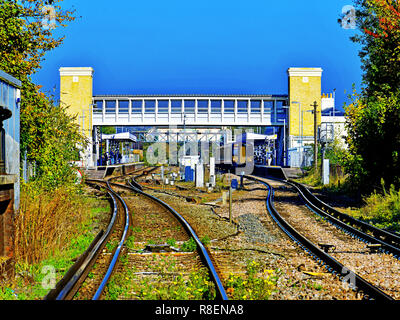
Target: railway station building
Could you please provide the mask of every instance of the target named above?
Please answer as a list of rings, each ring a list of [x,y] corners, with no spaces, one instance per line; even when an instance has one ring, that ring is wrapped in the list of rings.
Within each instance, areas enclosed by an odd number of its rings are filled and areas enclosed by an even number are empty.
[[[13,241],[15,229],[14,228],[14,217],[19,210],[20,196],[20,93],[21,83],[19,80],[0,70],[0,278],[5,275],[13,272],[14,248]]]
[[[136,135],[138,141],[145,142],[157,141],[170,142],[179,142],[191,140],[198,142],[224,141],[228,142],[236,136],[232,131],[239,130],[261,134],[277,134],[276,152],[276,164],[283,166],[300,167],[306,164],[305,158],[307,146],[314,143],[314,123],[313,104],[317,103],[317,126],[321,128],[322,114],[322,103],[326,104],[332,102],[321,95],[322,68],[291,68],[287,69],[288,81],[288,93],[281,94],[233,95],[105,95],[93,94],[94,69],[90,67],[60,67],[60,103],[69,107],[69,112],[76,116],[82,131],[92,143],[80,156],[87,167],[96,167],[102,155],[99,154],[99,127],[116,127],[121,132],[128,131]],[[136,133],[134,128],[141,128],[141,132]],[[225,133],[231,131],[230,136]]]

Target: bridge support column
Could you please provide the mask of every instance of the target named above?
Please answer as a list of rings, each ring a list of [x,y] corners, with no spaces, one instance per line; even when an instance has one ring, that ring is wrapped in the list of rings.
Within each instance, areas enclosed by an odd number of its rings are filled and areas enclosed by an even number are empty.
[[[321,122],[321,80],[323,70],[320,68],[288,68],[289,84],[289,126],[288,149],[292,149],[297,148],[299,154],[295,155],[292,150],[291,158],[295,158],[304,153],[299,150],[305,145],[310,145],[314,143],[314,117],[311,111],[310,105],[316,101],[318,105],[317,127]],[[300,161],[303,163],[307,163],[309,161]],[[289,167],[294,165],[289,163]]]
[[[82,134],[86,136],[90,142],[93,141],[92,133],[93,129],[92,127],[93,75],[94,70],[90,67],[74,67],[70,68],[63,67],[59,69],[60,75],[60,104],[68,107],[67,112],[76,117],[76,121],[81,128]],[[91,142],[89,145],[81,154],[82,165],[85,167],[94,167],[94,160],[93,147]]]

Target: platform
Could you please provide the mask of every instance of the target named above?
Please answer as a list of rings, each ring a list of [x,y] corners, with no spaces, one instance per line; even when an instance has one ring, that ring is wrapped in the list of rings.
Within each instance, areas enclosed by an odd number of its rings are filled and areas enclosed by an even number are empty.
[[[303,174],[303,170],[300,168],[282,168],[283,172],[284,170],[285,176],[289,179],[295,179],[301,177]]]
[[[254,169],[253,174],[258,176],[268,178],[268,177],[287,180],[287,178],[284,171],[282,167],[278,166],[277,166],[256,165],[255,165]]]
[[[139,169],[144,166],[144,162],[138,162],[140,163],[135,163],[119,164],[115,165],[99,166],[93,169],[85,170],[84,169],[84,173],[90,178],[95,179],[103,179],[108,176],[112,175],[115,171],[116,172],[123,174],[123,175],[131,173],[136,170]]]

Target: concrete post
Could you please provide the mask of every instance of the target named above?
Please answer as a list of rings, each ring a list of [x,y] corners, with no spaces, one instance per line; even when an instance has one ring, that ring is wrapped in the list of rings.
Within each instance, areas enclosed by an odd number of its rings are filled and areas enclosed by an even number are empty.
[[[215,187],[216,183],[215,174],[215,157],[210,157],[210,180],[209,182],[211,183],[212,187]]]
[[[328,185],[329,184],[330,176],[330,168],[329,159],[323,159],[322,174],[322,181],[324,185]]]
[[[204,187],[204,168],[202,163],[201,162],[196,164],[196,186],[197,188],[201,188]]]

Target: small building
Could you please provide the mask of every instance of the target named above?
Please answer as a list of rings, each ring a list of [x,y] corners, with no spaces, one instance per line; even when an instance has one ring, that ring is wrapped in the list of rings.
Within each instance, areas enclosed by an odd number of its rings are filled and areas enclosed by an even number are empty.
[[[97,153],[99,157],[97,161],[99,165],[108,165],[123,164],[139,162],[140,160],[140,153],[136,152],[139,148],[137,137],[129,132],[122,132],[124,133],[108,134],[101,134],[101,139],[100,143],[97,148],[99,149]]]
[[[13,243],[14,231],[14,216],[19,209],[20,199],[20,115],[20,94],[21,82],[15,78],[0,70],[0,170],[0,277],[5,274],[13,272],[13,265],[14,247]]]
[[[335,105],[335,94],[329,93],[331,94],[322,94],[322,100],[321,122],[320,133],[319,138],[321,143],[335,142],[339,148],[347,149],[346,139],[347,135],[346,122],[346,118],[344,113],[342,110],[338,110]]]
[[[345,116],[340,115],[334,116],[324,116],[324,115],[320,118],[322,119],[321,126],[321,140],[323,140],[324,133],[327,137],[327,141],[332,141],[336,140],[337,145],[343,149],[347,149],[346,137],[348,135],[346,127],[346,120]]]

